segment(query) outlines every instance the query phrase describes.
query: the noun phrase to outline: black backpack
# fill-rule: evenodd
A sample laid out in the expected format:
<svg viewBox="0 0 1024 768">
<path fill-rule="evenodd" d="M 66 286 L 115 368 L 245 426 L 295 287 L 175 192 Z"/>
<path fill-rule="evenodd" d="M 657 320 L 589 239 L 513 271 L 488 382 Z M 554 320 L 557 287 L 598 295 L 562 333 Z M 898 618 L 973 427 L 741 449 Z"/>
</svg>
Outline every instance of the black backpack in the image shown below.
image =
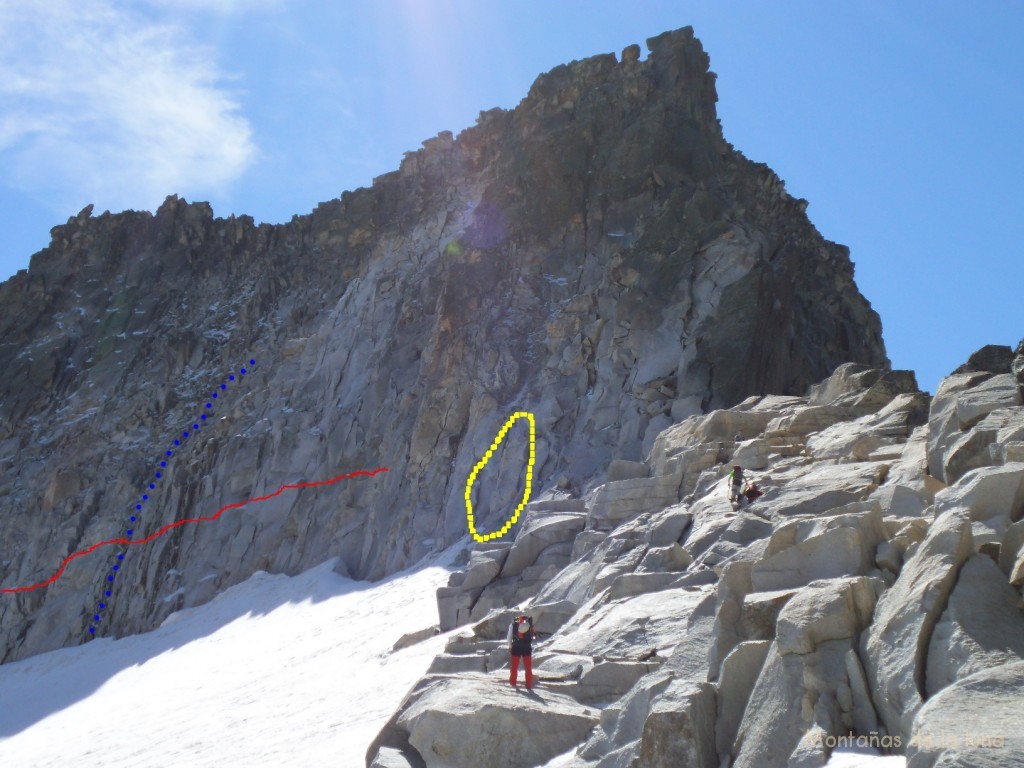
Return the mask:
<svg viewBox="0 0 1024 768">
<path fill-rule="evenodd" d="M 526 619 L 528 626 L 528 630 L 526 634 L 520 634 L 518 630 L 520 622 L 518 617 L 512 621 L 512 635 L 513 643 L 526 641 L 528 642 L 534 638 L 534 629 L 532 617 L 526 617 Z"/>
<path fill-rule="evenodd" d="M 519 615 L 512 619 L 512 648 L 529 648 L 534 640 L 534 621 L 530 616 L 526 616 L 526 625 L 528 628 L 525 635 L 519 635 Z"/>
</svg>

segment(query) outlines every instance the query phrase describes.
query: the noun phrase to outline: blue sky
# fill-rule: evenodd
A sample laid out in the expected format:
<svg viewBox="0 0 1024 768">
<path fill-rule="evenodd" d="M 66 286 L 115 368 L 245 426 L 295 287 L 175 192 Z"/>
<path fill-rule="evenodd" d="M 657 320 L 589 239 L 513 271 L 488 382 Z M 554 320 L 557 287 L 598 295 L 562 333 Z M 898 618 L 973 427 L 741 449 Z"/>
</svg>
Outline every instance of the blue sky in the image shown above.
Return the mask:
<svg viewBox="0 0 1024 768">
<path fill-rule="evenodd" d="M 620 49 L 669 29 L 692 24 L 718 74 L 719 112 L 726 138 L 751 159 L 767 163 L 784 179 L 791 194 L 810 200 L 808 215 L 825 237 L 850 247 L 859 287 L 882 317 L 884 338 L 894 367 L 916 370 L 921 388 L 934 392 L 940 378 L 988 342 L 1015 345 L 1024 335 L 1023 270 L 1018 229 L 1024 184 L 1024 4 L 1015 2 L 861 2 L 668 2 L 401 0 L 366 2 L 289 0 L 49 0 L 45 3 L 0 0 L 0 280 L 27 266 L 30 256 L 49 242 L 49 229 L 93 202 L 97 210 L 155 209 L 169 193 L 211 202 L 217 215 L 248 214 L 260 221 L 283 222 L 397 167 L 403 155 L 442 130 L 461 131 L 485 109 L 515 107 L 537 75 L 570 60 Z"/>
</svg>

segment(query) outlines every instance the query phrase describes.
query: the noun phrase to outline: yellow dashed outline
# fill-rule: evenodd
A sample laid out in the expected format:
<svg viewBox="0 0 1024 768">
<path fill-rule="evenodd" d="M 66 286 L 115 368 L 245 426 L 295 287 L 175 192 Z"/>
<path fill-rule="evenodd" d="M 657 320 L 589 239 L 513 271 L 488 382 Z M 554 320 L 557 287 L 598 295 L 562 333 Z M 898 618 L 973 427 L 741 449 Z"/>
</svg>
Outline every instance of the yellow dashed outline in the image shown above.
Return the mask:
<svg viewBox="0 0 1024 768">
<path fill-rule="evenodd" d="M 467 480 L 465 495 L 468 529 L 476 541 L 481 542 L 499 538 L 508 532 L 516 522 L 529 500 L 531 490 L 533 469 L 535 461 L 535 419 L 533 413 L 520 411 L 515 413 L 504 423 L 493 442 L 482 458 L 474 467 Z M 471 499 L 471 490 L 478 474 L 486 465 L 514 423 L 521 418 L 527 418 L 529 426 L 529 457 L 525 480 L 525 488 L 523 497 L 510 519 L 498 531 L 481 535 L 476 530 Z"/>
</svg>

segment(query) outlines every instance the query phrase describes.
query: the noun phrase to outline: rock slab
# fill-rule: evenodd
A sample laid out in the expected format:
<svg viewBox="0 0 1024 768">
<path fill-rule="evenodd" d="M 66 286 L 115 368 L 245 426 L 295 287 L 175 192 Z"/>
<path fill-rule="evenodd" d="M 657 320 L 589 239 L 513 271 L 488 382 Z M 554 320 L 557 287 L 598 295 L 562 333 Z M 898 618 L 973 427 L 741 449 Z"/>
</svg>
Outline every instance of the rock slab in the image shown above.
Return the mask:
<svg viewBox="0 0 1024 768">
<path fill-rule="evenodd" d="M 567 696 L 539 688 L 534 692 L 514 689 L 500 677 L 480 677 L 440 680 L 424 690 L 416 702 L 398 717 L 398 725 L 408 731 L 410 744 L 417 750 L 428 768 L 534 768 L 567 751 L 584 740 L 598 721 L 598 711 L 580 704 Z"/>
</svg>

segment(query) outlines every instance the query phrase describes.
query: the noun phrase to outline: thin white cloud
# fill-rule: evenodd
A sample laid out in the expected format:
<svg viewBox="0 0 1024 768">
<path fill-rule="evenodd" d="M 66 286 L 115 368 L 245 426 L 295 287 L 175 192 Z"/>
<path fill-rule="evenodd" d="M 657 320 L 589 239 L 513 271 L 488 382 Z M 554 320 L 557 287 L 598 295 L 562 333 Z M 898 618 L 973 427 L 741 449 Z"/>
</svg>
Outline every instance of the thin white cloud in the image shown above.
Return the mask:
<svg viewBox="0 0 1024 768">
<path fill-rule="evenodd" d="M 181 28 L 156 22 L 107 0 L 78 3 L 56 0 L 40 3 L 0 0 L 0 162 L 6 183 L 60 207 L 94 201 L 98 209 L 153 208 L 168 194 L 177 193 L 191 197 L 223 195 L 255 158 L 251 128 L 217 68 L 213 50 L 190 43 Z"/>
<path fill-rule="evenodd" d="M 253 12 L 261 12 L 281 10 L 285 8 L 285 0 L 145 0 L 146 4 L 154 8 L 165 10 L 175 13 L 190 12 L 198 12 L 206 14 L 227 15 L 238 15 Z"/>
</svg>

